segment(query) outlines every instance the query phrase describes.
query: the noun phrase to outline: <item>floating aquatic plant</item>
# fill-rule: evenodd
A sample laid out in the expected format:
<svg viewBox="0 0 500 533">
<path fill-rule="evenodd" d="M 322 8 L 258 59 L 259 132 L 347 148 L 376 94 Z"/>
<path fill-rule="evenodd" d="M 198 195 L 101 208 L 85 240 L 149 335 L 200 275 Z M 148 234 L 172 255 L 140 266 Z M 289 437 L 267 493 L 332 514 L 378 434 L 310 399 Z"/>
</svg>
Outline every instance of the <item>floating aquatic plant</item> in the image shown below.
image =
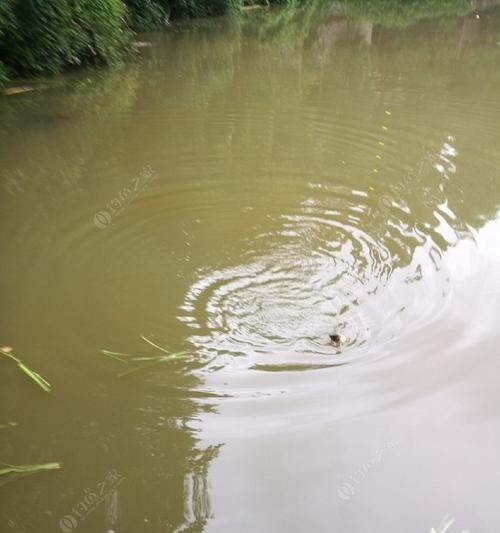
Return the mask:
<svg viewBox="0 0 500 533">
<path fill-rule="evenodd" d="M 0 424 L 0 430 L 9 428 L 17 426 L 19 424 L 16 422 L 10 421 L 4 424 Z"/>
<path fill-rule="evenodd" d="M 148 356 L 129 354 L 102 349 L 102 353 L 107 356 L 126 364 L 130 364 L 139 363 L 132 367 L 118 374 L 118 377 L 122 377 L 130 374 L 146 366 L 151 366 L 170 361 L 190 355 L 186 352 L 171 352 L 159 345 L 144 336 L 140 337 L 149 344 L 159 350 L 165 353 L 165 355 Z"/>
<path fill-rule="evenodd" d="M 16 362 L 17 366 L 46 392 L 50 392 L 52 386 L 45 379 L 36 372 L 27 366 L 21 359 L 14 355 L 10 346 L 7 346 L 0 348 L 0 353 Z"/>
<path fill-rule="evenodd" d="M 50 463 L 23 465 L 0 464 L 0 486 L 4 485 L 10 482 L 25 476 L 35 474 L 43 471 L 59 469 L 63 463 L 55 462 Z M 13 354 L 12 347 L 8 346 L 0 347 L 0 353 L 16 362 L 17 366 L 46 392 L 50 392 L 51 386 L 47 381 L 36 372 L 28 367 L 22 360 Z M 0 425 L 0 430 L 17 426 L 17 422 L 10 421 Z"/>
<path fill-rule="evenodd" d="M 63 463 L 55 462 L 50 463 L 26 465 L 20 465 L 0 464 L 0 476 L 7 476 L 0 480 L 0 486 L 25 476 L 31 475 L 45 471 L 60 469 Z"/>
</svg>

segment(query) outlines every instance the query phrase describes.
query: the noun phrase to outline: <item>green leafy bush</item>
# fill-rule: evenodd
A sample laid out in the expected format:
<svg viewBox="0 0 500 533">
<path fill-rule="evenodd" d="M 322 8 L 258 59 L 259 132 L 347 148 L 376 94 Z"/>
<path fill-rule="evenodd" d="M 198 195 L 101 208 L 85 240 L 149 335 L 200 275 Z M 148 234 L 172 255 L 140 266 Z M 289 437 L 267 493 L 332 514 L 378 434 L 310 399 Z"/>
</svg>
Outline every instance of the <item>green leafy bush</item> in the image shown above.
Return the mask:
<svg viewBox="0 0 500 533">
<path fill-rule="evenodd" d="M 17 75 L 48 73 L 56 73 L 69 66 L 85 64 L 112 64 L 121 60 L 128 49 L 129 33 L 125 26 L 124 19 L 126 7 L 121 0 L 0 0 L 0 60 Z"/>
<path fill-rule="evenodd" d="M 16 72 L 22 74 L 29 73 L 58 72 L 69 59 L 71 50 L 70 46 L 71 28 L 71 9 L 67 0 L 6 0 L 10 5 L 10 22 L 3 30 L 2 41 L 0 45 L 0 58 Z"/>
<path fill-rule="evenodd" d="M 10 5 L 7 0 L 0 0 L 0 44 L 2 41 L 3 35 L 8 27 L 13 25 L 13 19 L 12 14 L 10 9 Z M 7 68 L 4 64 L 0 58 L 0 87 L 5 84 L 8 80 Z"/>
<path fill-rule="evenodd" d="M 168 19 L 167 15 L 163 7 L 153 0 L 125 0 L 128 8 L 128 18 L 130 26 L 137 31 L 149 31 L 157 29 L 163 25 Z"/>
<path fill-rule="evenodd" d="M 71 57 L 70 64 L 116 64 L 123 59 L 127 51 L 131 36 L 125 25 L 126 5 L 120 0 L 77 0 L 72 2 L 74 5 L 72 14 Z"/>
<path fill-rule="evenodd" d="M 1 61 L 0 64 L 0 87 L 2 87 L 8 80 L 8 78 L 6 70 Z"/>
<path fill-rule="evenodd" d="M 352 16 L 361 18 L 365 17 L 385 27 L 405 27 L 419 20 L 427 18 L 435 18 L 439 16 L 462 16 L 476 9 L 473 2 L 466 0 L 351 0 L 347 0 L 346 4 Z"/>
<path fill-rule="evenodd" d="M 5 82 L 8 72 L 15 76 L 20 76 L 55 73 L 71 66 L 113 64 L 121 61 L 130 48 L 131 28 L 138 31 L 148 31 L 160 28 L 170 19 L 221 15 L 238 6 L 242 0 L 0 0 L 0 81 Z"/>
<path fill-rule="evenodd" d="M 174 20 L 176 18 L 199 17 L 223 15 L 229 11 L 231 6 L 231 0 L 157 0 L 171 16 Z"/>
<path fill-rule="evenodd" d="M 235 6 L 239 6 L 242 0 L 124 0 L 129 8 L 131 25 L 134 30 L 141 31 L 156 29 L 165 24 L 166 21 L 178 19 L 222 15 L 227 13 Z"/>
</svg>

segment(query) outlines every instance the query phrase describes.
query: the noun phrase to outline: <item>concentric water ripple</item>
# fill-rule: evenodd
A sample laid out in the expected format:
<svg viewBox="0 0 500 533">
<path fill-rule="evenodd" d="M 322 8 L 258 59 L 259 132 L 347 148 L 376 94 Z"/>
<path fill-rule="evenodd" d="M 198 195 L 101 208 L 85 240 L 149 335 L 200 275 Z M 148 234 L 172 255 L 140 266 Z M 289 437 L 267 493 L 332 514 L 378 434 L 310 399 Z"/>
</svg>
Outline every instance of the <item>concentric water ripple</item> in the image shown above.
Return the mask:
<svg viewBox="0 0 500 533">
<path fill-rule="evenodd" d="M 389 282 L 394 272 L 398 272 L 399 284 L 410 283 L 421 278 L 422 270 L 439 270 L 439 258 L 444 247 L 450 243 L 434 238 L 440 234 L 454 235 L 454 228 L 450 225 L 451 211 L 440 217 L 438 231 L 429 224 L 420 228 L 411 223 L 411 212 L 407 206 L 400 205 L 389 196 L 380 197 L 370 191 L 354 190 L 342 185 L 310 182 L 299 206 L 285 211 L 280 215 L 280 229 L 256 237 L 254 242 L 247 242 L 248 248 L 240 264 L 218 269 L 200 269 L 183 302 L 178 318 L 193 331 L 189 339 L 201 356 L 212 363 L 213 369 L 231 365 L 258 368 L 296 365 L 341 364 L 355 360 L 370 351 L 387 328 L 388 315 L 397 316 L 412 304 L 397 296 Z M 334 332 L 343 335 L 346 341 L 339 349 L 331 344 L 329 334 Z M 377 308 L 377 298 L 385 291 L 384 313 Z M 434 300 L 424 314 L 438 312 Z M 265 250 L 254 245 L 260 238 L 266 242 Z"/>
</svg>

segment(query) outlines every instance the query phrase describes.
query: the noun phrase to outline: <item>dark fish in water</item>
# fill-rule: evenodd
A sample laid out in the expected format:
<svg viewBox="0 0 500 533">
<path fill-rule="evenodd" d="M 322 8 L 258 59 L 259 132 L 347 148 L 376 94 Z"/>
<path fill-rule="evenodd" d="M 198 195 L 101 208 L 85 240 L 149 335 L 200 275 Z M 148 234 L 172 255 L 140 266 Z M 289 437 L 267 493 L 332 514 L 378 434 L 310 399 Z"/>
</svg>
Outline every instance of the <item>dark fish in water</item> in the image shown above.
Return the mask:
<svg viewBox="0 0 500 533">
<path fill-rule="evenodd" d="M 345 342 L 345 338 L 343 335 L 336 333 L 329 335 L 332 344 L 338 347 Z"/>
</svg>

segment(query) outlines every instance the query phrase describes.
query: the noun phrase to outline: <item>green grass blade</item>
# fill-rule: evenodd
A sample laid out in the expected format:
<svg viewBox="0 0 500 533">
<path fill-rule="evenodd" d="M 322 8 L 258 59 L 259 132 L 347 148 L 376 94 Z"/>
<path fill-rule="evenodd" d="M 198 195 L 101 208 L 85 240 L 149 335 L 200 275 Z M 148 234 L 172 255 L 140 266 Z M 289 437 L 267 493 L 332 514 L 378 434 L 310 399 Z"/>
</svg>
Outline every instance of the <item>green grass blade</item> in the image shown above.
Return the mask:
<svg viewBox="0 0 500 533">
<path fill-rule="evenodd" d="M 188 352 L 177 352 L 179 353 L 174 353 L 167 356 L 145 357 L 135 358 L 132 360 L 139 362 L 143 362 L 144 364 L 135 367 L 117 374 L 118 377 L 123 377 L 142 369 L 151 367 L 155 365 L 169 361 L 179 356 L 184 355 L 188 355 Z"/>
<path fill-rule="evenodd" d="M 135 355 L 131 354 L 128 354 L 117 352 L 112 351 L 104 349 L 102 349 L 101 352 L 107 355 L 113 355 L 121 357 L 132 357 Z"/>
<path fill-rule="evenodd" d="M 106 350 L 101 350 L 102 353 L 107 356 L 114 359 L 118 360 L 123 363 L 124 363 L 128 362 L 127 361 L 121 357 L 131 357 L 127 354 L 120 354 L 115 352 L 111 352 Z"/>
<path fill-rule="evenodd" d="M 4 476 L 0 480 L 0 486 L 1 486 L 26 476 L 36 474 L 45 471 L 58 469 L 62 467 L 62 463 L 54 462 L 50 463 L 31 465 L 3 465 L 6 467 L 0 469 L 0 476 Z"/>
<path fill-rule="evenodd" d="M 105 355 L 118 360 L 123 363 L 141 363 L 116 375 L 119 377 L 123 377 L 142 369 L 145 366 L 150 366 L 168 361 L 189 355 L 188 352 L 170 352 L 163 347 L 159 345 L 142 335 L 141 338 L 146 342 L 157 349 L 165 353 L 167 355 L 158 355 L 154 356 L 126 354 L 124 353 L 101 349 L 101 352 Z"/>
<path fill-rule="evenodd" d="M 6 356 L 15 361 L 20 369 L 41 387 L 45 392 L 50 392 L 52 386 L 47 381 L 36 372 L 31 369 L 19 358 L 10 352 L 7 352 L 3 350 L 0 350 L 0 354 L 1 353 Z"/>
<path fill-rule="evenodd" d="M 5 424 L 1 424 L 0 426 L 0 430 L 9 428 L 17 426 L 19 424 L 16 422 L 10 421 Z"/>
<path fill-rule="evenodd" d="M 63 463 L 55 462 L 50 463 L 27 465 L 16 465 L 4 464 L 4 468 L 0 468 L 0 475 L 4 475 L 14 473 L 27 473 L 32 474 L 47 470 L 51 470 L 60 469 Z"/>
<path fill-rule="evenodd" d="M 34 381 L 46 392 L 51 392 L 51 385 L 43 378 L 36 372 L 27 367 L 23 362 L 19 362 L 18 365 L 19 368 Z"/>
<path fill-rule="evenodd" d="M 148 343 L 154 347 L 168 354 L 170 354 L 170 352 L 163 347 L 160 346 L 155 343 L 147 338 L 145 336 L 141 335 L 141 338 Z"/>
</svg>

